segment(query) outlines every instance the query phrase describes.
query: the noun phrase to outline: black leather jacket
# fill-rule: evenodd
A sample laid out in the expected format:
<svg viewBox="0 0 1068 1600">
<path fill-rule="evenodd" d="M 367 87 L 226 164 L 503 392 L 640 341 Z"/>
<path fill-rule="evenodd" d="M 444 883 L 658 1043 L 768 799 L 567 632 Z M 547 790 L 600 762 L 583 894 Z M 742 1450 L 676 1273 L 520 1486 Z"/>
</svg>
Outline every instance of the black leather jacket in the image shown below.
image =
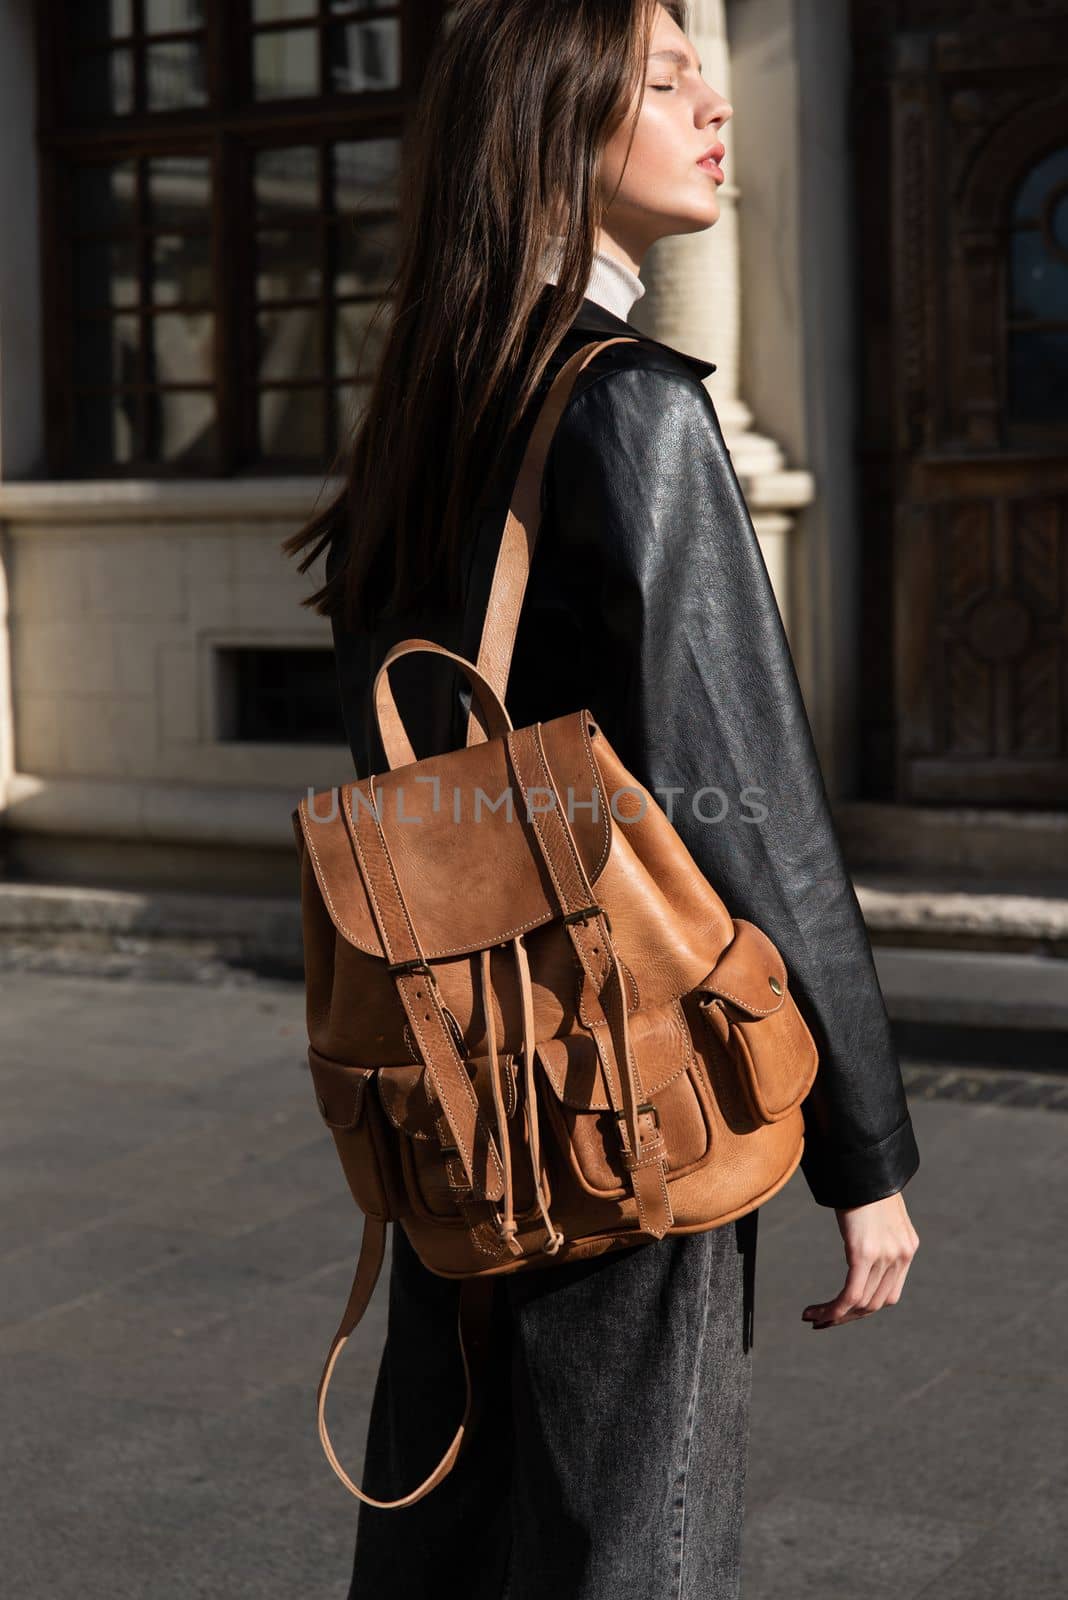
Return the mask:
<svg viewBox="0 0 1068 1600">
<path fill-rule="evenodd" d="M 865 925 L 842 855 L 785 631 L 751 520 L 703 377 L 715 366 L 641 335 L 641 345 L 614 345 L 583 369 L 552 441 L 543 484 L 543 518 L 515 646 L 506 704 L 517 728 L 587 706 L 627 768 L 657 799 L 730 912 L 758 924 L 778 945 L 821 1056 L 816 1082 L 804 1104 L 806 1139 L 801 1169 L 818 1204 L 842 1207 L 861 1205 L 900 1190 L 918 1168 L 919 1157 Z M 342 710 L 358 775 L 387 766 L 370 710 L 369 690 L 381 658 L 394 640 L 418 634 L 476 658 L 492 567 L 519 462 L 541 396 L 568 356 L 593 338 L 639 330 L 587 299 L 557 351 L 526 418 L 494 470 L 472 519 L 463 614 L 420 608 L 361 635 L 333 628 Z M 415 655 L 396 663 L 390 680 L 418 757 L 463 745 L 471 691 L 450 665 Z"/>
</svg>

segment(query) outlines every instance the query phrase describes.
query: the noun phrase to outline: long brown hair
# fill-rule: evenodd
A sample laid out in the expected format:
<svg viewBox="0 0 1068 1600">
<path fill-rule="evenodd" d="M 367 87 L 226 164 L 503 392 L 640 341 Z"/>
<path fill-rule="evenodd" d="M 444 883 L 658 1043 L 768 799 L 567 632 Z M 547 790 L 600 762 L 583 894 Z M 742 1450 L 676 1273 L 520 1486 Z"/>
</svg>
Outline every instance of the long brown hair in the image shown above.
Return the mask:
<svg viewBox="0 0 1068 1600">
<path fill-rule="evenodd" d="M 341 615 L 349 626 L 372 626 L 376 609 L 404 609 L 425 592 L 457 603 L 466 512 L 507 436 L 519 420 L 583 298 L 608 197 L 598 194 L 597 171 L 602 146 L 621 125 L 644 74 L 656 0 L 459 0 L 439 34 L 420 93 L 418 113 L 406 130 L 400 168 L 400 263 L 371 324 L 393 312 L 354 438 L 343 449 L 346 481 L 337 496 L 281 545 L 303 572 L 341 535 L 345 537 L 329 580 L 302 602 L 323 615 Z M 552 236 L 567 229 L 557 278 L 539 334 L 528 350 L 528 320 L 544 289 L 543 253 Z M 393 549 L 392 586 L 373 600 L 369 578 L 377 557 Z M 685 29 L 685 0 L 662 0 L 666 11 Z"/>
</svg>

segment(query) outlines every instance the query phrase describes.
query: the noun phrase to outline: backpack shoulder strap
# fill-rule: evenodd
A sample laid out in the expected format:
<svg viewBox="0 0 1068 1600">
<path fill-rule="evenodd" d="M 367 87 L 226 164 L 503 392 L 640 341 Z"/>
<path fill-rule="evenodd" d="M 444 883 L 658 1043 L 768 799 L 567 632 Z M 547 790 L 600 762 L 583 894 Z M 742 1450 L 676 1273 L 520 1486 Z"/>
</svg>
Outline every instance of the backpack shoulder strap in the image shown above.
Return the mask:
<svg viewBox="0 0 1068 1600">
<path fill-rule="evenodd" d="M 542 480 L 550 443 L 581 370 L 603 350 L 619 342 L 640 342 L 637 337 L 620 335 L 586 344 L 565 363 L 548 391 L 528 441 L 511 498 L 492 578 L 477 661 L 478 672 L 490 683 L 500 699 L 504 701 L 519 619 L 539 530 Z M 468 718 L 466 745 L 470 746 L 485 739 L 473 703 Z"/>
<path fill-rule="evenodd" d="M 345 1342 L 361 1320 L 370 1301 L 383 1263 L 386 1222 L 381 1218 L 365 1214 L 363 1240 L 349 1299 L 327 1357 L 317 1391 L 318 1430 L 322 1447 L 337 1477 L 361 1502 L 384 1510 L 404 1507 L 418 1502 L 450 1473 L 481 1412 L 482 1389 L 474 1380 L 486 1363 L 490 1332 L 493 1278 L 468 1278 L 460 1284 L 458 1331 L 466 1385 L 465 1407 L 459 1426 L 443 1457 L 421 1484 L 398 1500 L 384 1501 L 371 1497 L 352 1480 L 336 1455 L 326 1427 L 325 1406 L 332 1373 Z"/>
</svg>

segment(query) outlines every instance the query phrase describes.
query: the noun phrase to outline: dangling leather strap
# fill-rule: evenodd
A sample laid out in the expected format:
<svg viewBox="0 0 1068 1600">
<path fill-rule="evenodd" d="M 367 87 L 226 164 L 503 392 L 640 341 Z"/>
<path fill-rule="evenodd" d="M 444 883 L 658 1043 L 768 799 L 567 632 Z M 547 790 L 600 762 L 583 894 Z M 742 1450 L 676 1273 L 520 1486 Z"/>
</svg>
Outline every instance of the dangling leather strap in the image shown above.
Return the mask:
<svg viewBox="0 0 1068 1600">
<path fill-rule="evenodd" d="M 488 1344 L 493 1290 L 492 1279 L 467 1279 L 461 1285 L 458 1319 L 458 1332 L 465 1377 L 466 1395 L 463 1416 L 455 1434 L 440 1462 L 416 1489 L 400 1499 L 388 1502 L 370 1497 L 349 1477 L 335 1453 L 325 1422 L 325 1404 L 332 1375 L 344 1344 L 360 1322 L 370 1302 L 383 1263 L 386 1221 L 369 1215 L 365 1217 L 360 1253 L 350 1294 L 342 1318 L 329 1350 L 317 1390 L 317 1415 L 319 1436 L 325 1453 L 336 1475 L 351 1493 L 366 1504 L 383 1509 L 402 1508 L 415 1503 L 438 1485 L 451 1471 L 477 1419 L 482 1391 L 473 1384 L 472 1371 L 483 1368 Z"/>
<path fill-rule="evenodd" d="M 642 1230 L 660 1238 L 674 1222 L 666 1180 L 666 1153 L 663 1135 L 652 1110 L 641 1111 L 641 1091 L 629 1039 L 627 1001 L 621 965 L 611 937 L 607 916 L 596 901 L 567 815 L 559 803 L 540 809 L 531 802 L 531 790 L 559 797 L 540 734 L 539 724 L 507 734 L 505 740 L 511 767 L 523 801 L 523 809 L 543 858 L 571 941 L 606 1026 L 593 1031 L 612 1107 L 619 1121 L 623 1144 L 623 1164 L 629 1172 Z"/>
<path fill-rule="evenodd" d="M 534 1062 L 536 1045 L 532 983 L 529 961 L 522 935 L 516 935 L 512 941 L 520 984 L 522 1009 L 525 1100 L 529 1152 L 531 1159 L 536 1200 L 546 1229 L 546 1241 L 542 1247 L 546 1253 L 554 1256 L 565 1243 L 565 1234 L 553 1224 L 542 1179 L 539 1121 Z"/>
<path fill-rule="evenodd" d="M 562 367 L 546 395 L 527 444 L 511 498 L 493 574 L 476 665 L 480 674 L 504 701 L 521 610 L 541 521 L 541 492 L 544 469 L 551 441 L 581 370 L 603 350 L 618 342 L 641 342 L 630 336 L 616 336 L 582 346 Z M 474 698 L 468 720 L 466 746 L 481 742 L 485 737 L 474 714 Z"/>
<path fill-rule="evenodd" d="M 498 1212 L 496 1220 L 496 1233 L 509 1252 L 516 1258 L 524 1253 L 517 1236 L 518 1229 L 515 1217 L 511 1154 L 507 1110 L 501 1085 L 499 1055 L 496 1042 L 496 1029 L 492 1001 L 491 950 L 487 947 L 480 951 L 480 988 L 490 1059 L 490 1075 L 498 1132 L 498 1141 L 503 1160 L 504 1172 L 504 1200 L 503 1217 Z"/>
<path fill-rule="evenodd" d="M 342 810 L 363 884 L 390 971 L 443 1115 L 448 1136 L 441 1142 L 454 1147 L 461 1172 L 446 1169 L 455 1188 L 467 1186 L 479 1197 L 497 1201 L 503 1195 L 504 1169 L 495 1141 L 482 1116 L 474 1091 L 440 1002 L 436 976 L 426 960 L 402 894 L 381 823 L 373 776 L 345 788 Z"/>
</svg>

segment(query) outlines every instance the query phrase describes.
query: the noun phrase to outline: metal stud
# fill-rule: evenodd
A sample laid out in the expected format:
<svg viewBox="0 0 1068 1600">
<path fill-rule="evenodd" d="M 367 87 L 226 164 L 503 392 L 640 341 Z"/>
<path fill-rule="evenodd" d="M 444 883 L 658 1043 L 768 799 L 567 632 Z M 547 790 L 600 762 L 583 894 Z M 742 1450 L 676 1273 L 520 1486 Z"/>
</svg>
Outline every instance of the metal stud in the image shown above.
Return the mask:
<svg viewBox="0 0 1068 1600">
<path fill-rule="evenodd" d="M 783 994 L 783 987 L 779 980 L 774 975 L 770 975 L 768 981 L 772 991 L 777 995 Z"/>
</svg>

